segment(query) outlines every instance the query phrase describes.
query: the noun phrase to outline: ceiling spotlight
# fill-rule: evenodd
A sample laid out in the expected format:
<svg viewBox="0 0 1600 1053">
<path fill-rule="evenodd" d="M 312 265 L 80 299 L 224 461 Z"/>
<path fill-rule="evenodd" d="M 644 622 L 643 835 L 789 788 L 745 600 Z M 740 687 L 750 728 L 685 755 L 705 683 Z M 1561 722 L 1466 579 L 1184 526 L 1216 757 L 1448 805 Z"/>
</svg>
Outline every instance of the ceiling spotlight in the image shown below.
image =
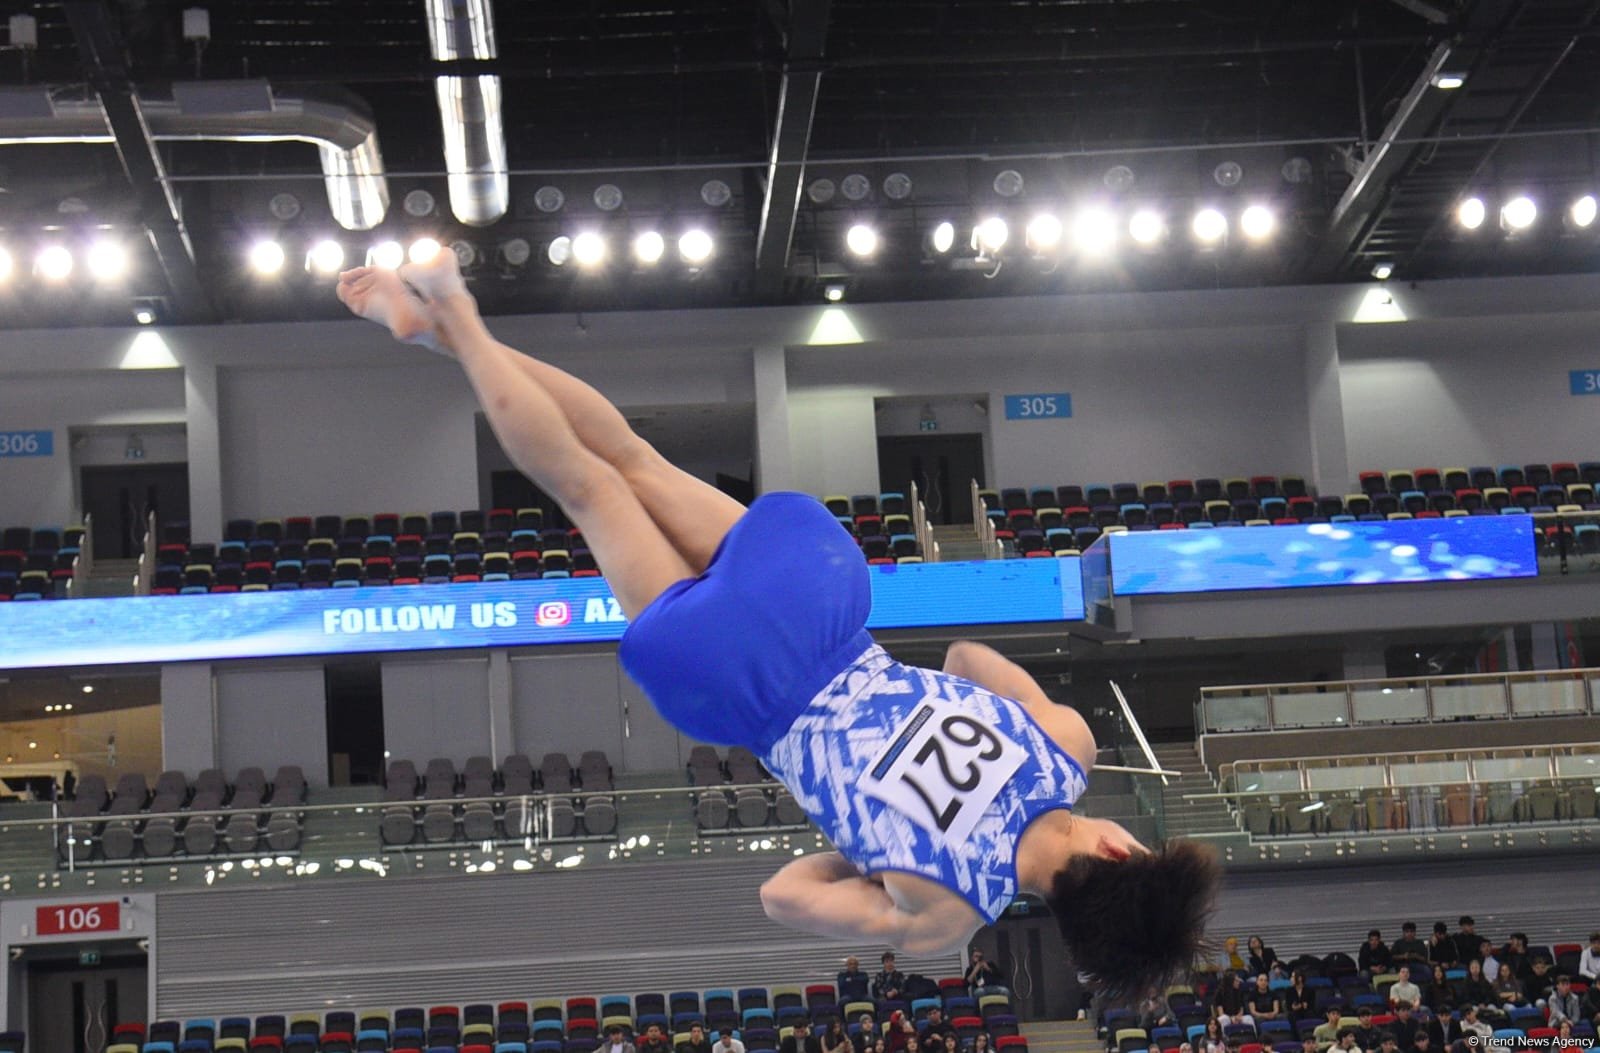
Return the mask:
<svg viewBox="0 0 1600 1053">
<path fill-rule="evenodd" d="M 658 231 L 644 231 L 637 235 L 632 241 L 632 251 L 635 259 L 641 264 L 652 265 L 658 262 L 664 254 L 665 244 L 663 236 Z"/>
<path fill-rule="evenodd" d="M 606 243 L 600 234 L 592 231 L 583 231 L 572 238 L 572 257 L 581 267 L 595 267 L 606 258 Z"/>
<path fill-rule="evenodd" d="M 907 173 L 901 172 L 894 172 L 886 176 L 883 182 L 883 192 L 889 199 L 898 201 L 907 199 L 911 194 L 913 189 L 913 181 Z"/>
<path fill-rule="evenodd" d="M 596 207 L 603 211 L 609 212 L 614 211 L 623 204 L 623 191 L 616 184 L 606 183 L 598 186 L 593 193 L 593 199 Z"/>
<path fill-rule="evenodd" d="M 1009 198 L 1017 196 L 1023 191 L 1025 184 L 1024 178 L 1019 171 L 1012 169 L 1006 169 L 998 173 L 995 177 L 992 184 L 995 193 L 999 196 Z"/>
<path fill-rule="evenodd" d="M 1082 210 L 1074 217 L 1072 231 L 1073 242 L 1078 251 L 1086 255 L 1102 255 L 1112 249 L 1115 244 L 1117 233 L 1117 224 L 1114 216 L 1104 208 L 1092 207 Z"/>
<path fill-rule="evenodd" d="M 147 307 L 141 307 L 134 310 L 134 317 L 136 324 L 143 325 L 150 325 L 154 323 L 156 316 L 153 310 Z"/>
<path fill-rule="evenodd" d="M 1135 243 L 1144 246 L 1152 246 L 1161 240 L 1165 233 L 1165 223 L 1161 215 L 1153 209 L 1140 209 L 1133 214 L 1129 222 L 1129 234 Z"/>
<path fill-rule="evenodd" d="M 563 266 L 570 260 L 573 254 L 572 239 L 564 234 L 552 240 L 547 249 L 547 258 L 552 265 Z"/>
<path fill-rule="evenodd" d="M 1486 217 L 1486 208 L 1482 199 L 1477 197 L 1471 197 L 1462 201 L 1458 206 L 1456 212 L 1456 221 L 1464 228 L 1468 230 L 1476 230 L 1482 225 Z"/>
<path fill-rule="evenodd" d="M 865 224 L 854 224 L 847 231 L 845 240 L 848 250 L 854 255 L 860 257 L 867 257 L 873 255 L 879 247 L 879 236 L 873 228 Z"/>
<path fill-rule="evenodd" d="M 1578 229 L 1587 229 L 1594 223 L 1597 213 L 1597 203 L 1594 195 L 1584 195 L 1573 202 L 1568 211 L 1567 218 L 1571 226 Z"/>
<path fill-rule="evenodd" d="M 442 248 L 441 244 L 435 239 L 430 237 L 423 237 L 412 242 L 406 255 L 412 264 L 426 264 L 438 256 Z"/>
<path fill-rule="evenodd" d="M 840 302 L 844 299 L 845 293 L 845 286 L 841 283 L 830 283 L 825 286 L 824 295 L 827 302 L 834 303 Z"/>
<path fill-rule="evenodd" d="M 1442 90 L 1455 90 L 1463 87 L 1466 81 L 1466 74 L 1462 72 L 1447 72 L 1441 71 L 1430 78 L 1433 86 Z"/>
<path fill-rule="evenodd" d="M 1272 210 L 1263 205 L 1255 204 L 1247 207 L 1240 216 L 1240 228 L 1247 238 L 1254 241 L 1259 241 L 1270 237 L 1276 226 L 1276 218 Z"/>
<path fill-rule="evenodd" d="M 974 229 L 972 239 L 972 247 L 982 255 L 988 256 L 996 254 L 1006 243 L 1009 234 L 1008 227 L 1004 220 L 997 217 L 990 217 L 980 222 Z"/>
<path fill-rule="evenodd" d="M 1500 218 L 1502 227 L 1509 232 L 1521 232 L 1532 226 L 1537 217 L 1537 208 L 1532 199 L 1524 195 L 1520 195 L 1506 202 L 1502 207 Z"/>
<path fill-rule="evenodd" d="M 955 237 L 955 228 L 952 222 L 942 221 L 934 227 L 930 235 L 930 246 L 934 252 L 941 255 L 949 252 L 953 248 Z"/>
<path fill-rule="evenodd" d="M 1059 248 L 1063 233 L 1063 226 L 1059 218 L 1051 213 L 1041 213 L 1030 220 L 1025 229 L 1025 241 L 1028 247 L 1035 252 L 1046 253 L 1052 252 Z"/>
<path fill-rule="evenodd" d="M 300 200 L 293 193 L 282 192 L 273 196 L 268 203 L 269 212 L 275 219 L 286 222 L 292 220 L 300 215 L 302 208 Z"/>
<path fill-rule="evenodd" d="M 679 239 L 678 246 L 680 254 L 684 260 L 692 264 L 700 264 L 709 259 L 712 254 L 714 246 L 711 235 L 702 229 L 696 228 L 684 233 Z"/>
<path fill-rule="evenodd" d="M 1137 180 L 1134 172 L 1128 165 L 1116 165 L 1107 170 L 1102 177 L 1103 184 L 1109 189 L 1115 191 L 1122 191 L 1131 188 Z"/>
<path fill-rule="evenodd" d="M 1311 162 L 1303 156 L 1294 156 L 1284 162 L 1280 169 L 1281 176 L 1286 183 L 1301 185 L 1311 182 L 1313 175 L 1313 170 Z"/>
<path fill-rule="evenodd" d="M 1380 281 L 1388 280 L 1392 276 L 1394 268 L 1393 264 L 1388 262 L 1381 262 L 1376 264 L 1372 267 L 1371 274 L 1374 279 Z"/>
<path fill-rule="evenodd" d="M 564 205 L 565 198 L 564 194 L 559 188 L 552 185 L 544 185 L 537 189 L 534 196 L 534 204 L 541 212 L 552 213 L 561 210 Z"/>
<path fill-rule="evenodd" d="M 86 267 L 92 277 L 99 281 L 113 281 L 119 279 L 125 275 L 128 265 L 127 253 L 122 245 L 113 241 L 103 240 L 95 243 L 89 248 L 86 257 Z"/>
<path fill-rule="evenodd" d="M 708 207 L 717 208 L 725 207 L 732 199 L 732 190 L 728 183 L 720 179 L 710 179 L 703 183 L 700 192 L 701 199 Z"/>
<path fill-rule="evenodd" d="M 274 275 L 281 271 L 285 261 L 285 254 L 281 245 L 274 240 L 263 239 L 253 243 L 248 252 L 248 260 L 251 267 L 257 274 L 265 276 Z"/>
<path fill-rule="evenodd" d="M 397 240 L 387 240 L 374 245 L 368 252 L 367 261 L 368 265 L 384 269 L 395 270 L 405 261 L 405 250 Z"/>
<path fill-rule="evenodd" d="M 450 243 L 449 248 L 456 257 L 459 269 L 465 270 L 471 267 L 478 261 L 479 251 L 475 245 L 468 241 L 459 239 Z"/>
<path fill-rule="evenodd" d="M 840 192 L 848 201 L 859 202 L 870 197 L 872 186 L 870 179 L 862 173 L 853 173 L 844 177 L 840 184 Z"/>
<path fill-rule="evenodd" d="M 502 242 L 499 247 L 499 251 L 502 258 L 509 265 L 519 267 L 525 265 L 531 257 L 531 245 L 525 238 L 515 237 Z"/>
<path fill-rule="evenodd" d="M 1233 161 L 1224 161 L 1215 166 L 1212 175 L 1215 182 L 1221 187 L 1228 188 L 1236 186 L 1241 182 L 1243 175 L 1242 166 Z"/>
<path fill-rule="evenodd" d="M 38 275 L 48 281 L 57 282 L 65 280 L 72 273 L 74 262 L 71 252 L 63 246 L 53 245 L 41 250 L 35 260 L 35 270 Z"/>
<path fill-rule="evenodd" d="M 433 214 L 436 208 L 436 199 L 432 193 L 424 189 L 419 189 L 410 190 L 403 199 L 403 209 L 407 215 L 417 218 L 423 218 Z"/>
<path fill-rule="evenodd" d="M 1192 230 L 1195 237 L 1203 243 L 1214 243 L 1221 240 L 1226 235 L 1228 227 L 1227 221 L 1221 212 L 1213 208 L 1204 208 L 1196 213 L 1192 221 Z"/>
<path fill-rule="evenodd" d="M 818 178 L 810 183 L 807 189 L 807 195 L 814 204 L 822 205 L 831 201 L 835 195 L 837 189 L 834 182 L 827 178 Z"/>
<path fill-rule="evenodd" d="M 314 244 L 308 252 L 306 263 L 307 269 L 315 273 L 326 276 L 338 272 L 343 265 L 345 257 L 344 246 L 334 239 L 324 239 Z"/>
</svg>

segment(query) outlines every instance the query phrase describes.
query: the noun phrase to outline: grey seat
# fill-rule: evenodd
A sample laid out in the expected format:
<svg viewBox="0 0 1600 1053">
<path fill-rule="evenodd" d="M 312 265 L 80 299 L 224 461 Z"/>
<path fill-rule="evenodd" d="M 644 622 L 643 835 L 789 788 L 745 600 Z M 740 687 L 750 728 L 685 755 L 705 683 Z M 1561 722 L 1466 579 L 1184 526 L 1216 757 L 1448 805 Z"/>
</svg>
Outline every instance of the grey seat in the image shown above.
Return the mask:
<svg viewBox="0 0 1600 1053">
<path fill-rule="evenodd" d="M 258 847 L 260 836 L 260 816 L 252 810 L 262 806 L 262 790 L 252 787 L 236 786 L 229 808 L 234 809 L 244 809 L 244 811 L 226 817 L 218 830 L 225 850 L 234 853 L 246 853 L 254 851 Z"/>
<path fill-rule="evenodd" d="M 775 821 L 781 826 L 798 826 L 807 823 L 807 817 L 796 799 L 787 789 L 783 788 L 776 792 L 774 802 L 774 809 Z"/>
<path fill-rule="evenodd" d="M 417 797 L 419 779 L 414 764 L 408 760 L 391 760 L 387 770 L 383 800 L 387 806 L 380 815 L 380 837 L 385 845 L 407 845 L 412 843 L 417 834 L 415 813 L 411 804 Z"/>
<path fill-rule="evenodd" d="M 130 817 L 144 810 L 149 797 L 149 790 L 143 774 L 129 773 L 118 778 L 115 794 L 105 814 L 109 818 L 100 831 L 101 852 L 106 859 L 131 859 L 137 843 L 135 822 Z"/>
<path fill-rule="evenodd" d="M 697 826 L 702 830 L 721 830 L 727 828 L 731 819 L 731 809 L 725 792 L 720 790 L 708 790 L 697 795 L 695 799 L 695 815 Z"/>
<path fill-rule="evenodd" d="M 605 753 L 599 750 L 589 750 L 581 755 L 578 767 L 579 778 L 586 792 L 614 790 L 613 769 Z"/>
<path fill-rule="evenodd" d="M 153 818 L 146 821 L 140 835 L 141 846 L 145 856 L 150 857 L 170 856 L 176 848 L 178 819 L 174 818 Z M 167 771 L 158 776 L 154 795 L 148 810 L 157 813 L 176 812 L 182 808 L 188 797 L 188 786 L 186 778 L 181 772 Z"/>
<path fill-rule="evenodd" d="M 275 852 L 292 852 L 299 848 L 302 836 L 302 825 L 298 813 L 276 812 L 269 816 L 266 828 L 266 839 L 268 847 Z"/>
<path fill-rule="evenodd" d="M 771 805 L 764 791 L 755 787 L 745 787 L 735 791 L 735 810 L 740 826 L 748 828 L 767 825 L 771 811 Z"/>
<path fill-rule="evenodd" d="M 253 791 L 257 796 L 257 800 L 264 799 L 267 791 L 268 784 L 262 769 L 258 767 L 245 767 L 238 772 L 234 781 L 235 792 L 244 791 Z"/>
<path fill-rule="evenodd" d="M 109 796 L 105 779 L 100 775 L 86 774 L 78 783 L 73 799 L 60 810 L 63 818 L 89 819 L 100 815 L 107 805 Z M 73 823 L 63 826 L 59 843 L 60 857 L 64 860 L 71 855 L 77 858 L 87 858 L 97 843 L 98 823 Z"/>
<path fill-rule="evenodd" d="M 285 765 L 279 767 L 273 778 L 273 786 L 272 803 L 277 807 L 304 803 L 308 795 L 308 788 L 302 768 L 296 765 Z"/>
<path fill-rule="evenodd" d="M 503 814 L 503 827 L 505 836 L 515 839 L 531 836 L 533 831 L 533 818 L 521 799 L 534 793 L 534 770 L 527 756 L 522 754 L 515 754 L 507 757 L 501 769 L 502 791 L 506 798 Z"/>
<path fill-rule="evenodd" d="M 576 834 L 577 816 L 571 801 L 565 798 L 553 798 L 549 803 L 550 829 L 547 836 L 558 839 L 569 838 Z"/>
<path fill-rule="evenodd" d="M 608 796 L 586 798 L 582 818 L 585 831 L 593 836 L 609 836 L 615 832 L 617 824 L 617 812 L 614 799 Z"/>
<path fill-rule="evenodd" d="M 493 839 L 495 835 L 495 816 L 492 802 L 470 802 L 462 805 L 461 826 L 463 837 L 470 841 L 484 841 Z M 491 759 L 486 756 L 475 756 L 468 759 L 463 770 L 462 787 L 463 796 L 469 798 L 484 798 L 494 795 L 494 773 Z"/>
<path fill-rule="evenodd" d="M 434 758 L 427 763 L 423 779 L 422 799 L 432 802 L 450 801 L 456 795 L 456 774 L 453 762 L 445 758 Z M 456 819 L 453 805 L 446 803 L 430 803 L 423 809 L 422 828 L 424 839 L 431 844 L 452 840 L 456 832 Z"/>
<path fill-rule="evenodd" d="M 218 841 L 219 817 L 210 815 L 192 815 L 183 822 L 182 836 L 185 852 L 192 856 L 208 855 L 216 851 Z M 188 807 L 191 812 L 201 812 L 223 808 L 226 790 L 225 784 L 209 783 L 203 788 L 198 788 Z"/>
<path fill-rule="evenodd" d="M 727 766 L 730 778 L 734 783 L 755 783 L 765 781 L 770 777 L 753 753 L 745 747 L 734 746 L 729 749 Z"/>
<path fill-rule="evenodd" d="M 540 776 L 543 790 L 548 793 L 561 793 L 570 792 L 573 787 L 573 769 L 567 756 L 562 753 L 552 752 L 545 755 L 540 765 Z"/>
</svg>

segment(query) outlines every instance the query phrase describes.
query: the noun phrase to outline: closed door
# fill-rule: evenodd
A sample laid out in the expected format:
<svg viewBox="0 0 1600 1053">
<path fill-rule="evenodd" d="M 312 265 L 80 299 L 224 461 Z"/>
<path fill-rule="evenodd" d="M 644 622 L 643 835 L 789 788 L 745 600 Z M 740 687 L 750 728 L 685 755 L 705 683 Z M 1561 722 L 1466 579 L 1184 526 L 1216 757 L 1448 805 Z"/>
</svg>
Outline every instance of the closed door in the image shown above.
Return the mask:
<svg viewBox="0 0 1600 1053">
<path fill-rule="evenodd" d="M 983 486 L 983 435 L 969 434 L 882 436 L 878 440 L 881 490 L 908 493 L 910 483 L 915 482 L 930 523 L 937 525 L 972 523 L 970 484 L 975 479 Z"/>
<path fill-rule="evenodd" d="M 28 971 L 29 1009 L 27 1028 L 30 1049 L 57 1053 L 98 1053 L 106 1047 L 112 1029 L 117 1023 L 147 1020 L 147 970 L 144 965 L 125 962 L 86 967 L 73 962 L 56 963 L 44 961 L 31 963 Z"/>
<path fill-rule="evenodd" d="M 92 517 L 95 555 L 106 560 L 136 558 L 141 554 L 148 515 L 155 513 L 159 523 L 176 523 L 190 518 L 187 464 L 157 464 L 134 466 L 84 467 L 81 471 L 81 499 L 84 513 Z"/>
</svg>

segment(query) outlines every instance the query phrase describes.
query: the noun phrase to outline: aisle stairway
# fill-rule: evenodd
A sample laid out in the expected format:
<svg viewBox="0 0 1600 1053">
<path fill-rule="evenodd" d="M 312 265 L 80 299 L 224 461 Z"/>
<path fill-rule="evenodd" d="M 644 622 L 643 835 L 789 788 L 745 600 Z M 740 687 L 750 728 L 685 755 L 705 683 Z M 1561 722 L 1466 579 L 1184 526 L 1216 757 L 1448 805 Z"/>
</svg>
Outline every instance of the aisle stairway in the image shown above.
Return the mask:
<svg viewBox="0 0 1600 1053">
<path fill-rule="evenodd" d="M 1080 1020 L 1062 1021 L 1028 1021 L 1021 1024 L 1021 1032 L 1028 1042 L 1029 1053 L 1105 1053 L 1105 1044 L 1096 1035 L 1091 1023 Z"/>
<path fill-rule="evenodd" d="M 1167 837 L 1194 837 L 1219 842 L 1233 840 L 1242 845 L 1249 842 L 1237 821 L 1220 799 L 1188 801 L 1184 795 L 1215 793 L 1218 788 L 1210 774 L 1204 767 L 1192 743 L 1155 744 L 1152 749 L 1163 769 L 1181 772 L 1182 778 L 1170 779 L 1163 791 L 1163 805 Z"/>
<path fill-rule="evenodd" d="M 134 594 L 133 580 L 138 571 L 138 559 L 96 559 L 81 598 L 114 597 L 130 596 Z"/>
<path fill-rule="evenodd" d="M 940 550 L 940 560 L 944 562 L 979 560 L 985 559 L 982 543 L 978 537 L 973 526 L 969 524 L 962 525 L 935 525 L 931 527 L 932 535 Z"/>
</svg>

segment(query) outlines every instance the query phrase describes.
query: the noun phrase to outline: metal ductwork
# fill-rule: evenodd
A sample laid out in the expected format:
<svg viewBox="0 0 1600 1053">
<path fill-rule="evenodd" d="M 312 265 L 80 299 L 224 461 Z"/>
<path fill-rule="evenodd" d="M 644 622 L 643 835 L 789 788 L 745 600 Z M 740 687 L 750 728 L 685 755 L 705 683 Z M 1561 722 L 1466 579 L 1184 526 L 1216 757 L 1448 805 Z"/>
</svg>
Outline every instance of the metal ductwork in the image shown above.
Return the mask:
<svg viewBox="0 0 1600 1053">
<path fill-rule="evenodd" d="M 155 141 L 307 142 L 318 147 L 331 213 L 340 226 L 349 230 L 369 230 L 383 220 L 390 199 L 374 119 L 358 99 L 343 92 L 319 93 L 315 96 L 287 96 L 276 92 L 266 81 L 198 81 L 173 84 L 173 99 L 140 98 L 139 106 Z M 115 141 L 99 98 L 83 95 L 81 89 L 38 87 L 0 88 L 0 145 L 51 143 L 111 143 Z"/>
<path fill-rule="evenodd" d="M 470 226 L 487 226 L 505 215 L 510 203 L 500 77 L 488 76 L 439 76 L 435 81 L 442 126 L 451 210 L 459 221 Z M 435 61 L 488 60 L 497 58 L 491 0 L 425 0 L 430 47 Z"/>
</svg>

